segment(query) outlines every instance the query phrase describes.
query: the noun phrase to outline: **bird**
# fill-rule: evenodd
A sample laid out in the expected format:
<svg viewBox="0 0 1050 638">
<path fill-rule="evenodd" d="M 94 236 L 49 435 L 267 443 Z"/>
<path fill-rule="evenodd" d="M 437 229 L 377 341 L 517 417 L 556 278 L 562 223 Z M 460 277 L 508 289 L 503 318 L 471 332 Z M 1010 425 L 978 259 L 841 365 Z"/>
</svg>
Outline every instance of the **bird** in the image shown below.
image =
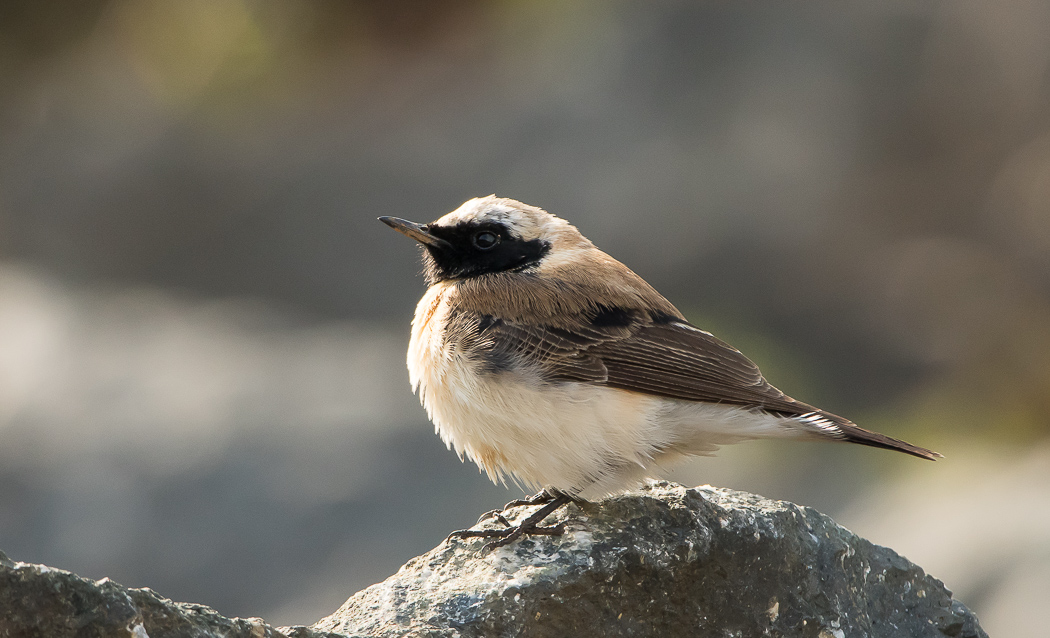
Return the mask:
<svg viewBox="0 0 1050 638">
<path fill-rule="evenodd" d="M 753 439 L 787 439 L 848 442 L 898 451 L 932 461 L 941 454 L 862 428 L 847 419 L 789 397 L 766 380 L 756 365 L 738 350 L 695 325 L 639 275 L 595 246 L 566 220 L 516 200 L 491 195 L 468 200 L 457 209 L 425 225 L 390 216 L 378 220 L 420 243 L 427 290 L 415 309 L 407 357 L 410 384 L 446 446 L 477 464 L 493 482 L 512 480 L 539 493 L 506 505 L 543 505 L 515 527 L 497 509 L 481 518 L 498 518 L 502 529 L 459 530 L 449 537 L 495 539 L 484 546 L 492 550 L 526 535 L 559 535 L 565 526 L 542 526 L 543 519 L 565 504 L 592 500 L 634 487 L 669 465 L 693 456 L 713 454 L 721 446 Z"/>
</svg>

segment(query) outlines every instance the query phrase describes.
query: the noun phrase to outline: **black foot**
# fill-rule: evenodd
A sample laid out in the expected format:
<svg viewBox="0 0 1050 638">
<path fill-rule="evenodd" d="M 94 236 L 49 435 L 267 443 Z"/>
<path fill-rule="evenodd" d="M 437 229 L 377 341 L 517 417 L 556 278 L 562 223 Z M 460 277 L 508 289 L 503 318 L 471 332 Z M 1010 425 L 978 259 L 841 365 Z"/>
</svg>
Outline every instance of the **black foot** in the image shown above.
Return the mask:
<svg viewBox="0 0 1050 638">
<path fill-rule="evenodd" d="M 533 500 L 543 495 L 539 503 L 545 503 L 543 507 L 529 516 L 516 526 L 511 526 L 500 511 L 494 515 L 501 523 L 507 525 L 506 529 L 488 530 L 461 530 L 452 532 L 446 540 L 454 538 L 495 538 L 496 540 L 485 544 L 482 549 L 483 553 L 509 544 L 524 535 L 535 535 L 558 536 L 564 533 L 564 522 L 554 526 L 539 526 L 539 522 L 562 506 L 571 502 L 571 498 L 562 494 L 554 496 L 545 491 L 533 497 L 512 502 L 508 507 L 515 506 L 511 504 L 539 504 Z"/>
<path fill-rule="evenodd" d="M 515 507 L 530 505 L 539 505 L 546 504 L 554 500 L 557 497 L 546 489 L 545 489 L 532 496 L 522 499 L 516 499 L 507 503 L 500 509 L 495 509 L 487 512 L 481 515 L 475 525 L 479 524 L 490 519 L 495 518 L 507 527 L 511 526 L 503 515 L 506 510 Z"/>
</svg>

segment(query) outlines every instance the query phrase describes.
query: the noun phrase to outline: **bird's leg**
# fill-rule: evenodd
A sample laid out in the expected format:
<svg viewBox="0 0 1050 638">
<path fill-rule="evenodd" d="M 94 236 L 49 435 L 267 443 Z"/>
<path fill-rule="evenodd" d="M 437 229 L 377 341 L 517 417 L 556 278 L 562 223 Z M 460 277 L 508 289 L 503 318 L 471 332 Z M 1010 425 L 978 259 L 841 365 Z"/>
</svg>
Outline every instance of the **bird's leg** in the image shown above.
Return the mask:
<svg viewBox="0 0 1050 638">
<path fill-rule="evenodd" d="M 511 501 L 504 505 L 503 511 L 512 507 L 527 505 L 537 505 L 546 504 L 556 499 L 560 493 L 552 490 L 544 489 L 536 494 L 522 499 L 516 499 Z"/>
<path fill-rule="evenodd" d="M 509 508 L 527 505 L 537 505 L 549 503 L 557 497 L 545 488 L 536 494 L 522 499 L 516 499 L 507 503 L 500 509 L 491 510 L 481 515 L 475 525 L 479 524 L 491 518 L 495 518 L 507 527 L 512 526 L 502 514 Z"/>
<path fill-rule="evenodd" d="M 529 516 L 516 526 L 509 526 L 505 529 L 489 530 L 461 530 L 451 533 L 446 541 L 455 538 L 493 538 L 497 540 L 485 544 L 481 551 L 486 551 L 507 545 L 524 535 L 537 535 L 558 536 L 564 533 L 564 523 L 546 527 L 539 525 L 546 517 L 564 505 L 573 501 L 570 497 L 560 493 L 555 496 L 550 494 L 541 502 L 545 502 L 544 506 Z"/>
</svg>

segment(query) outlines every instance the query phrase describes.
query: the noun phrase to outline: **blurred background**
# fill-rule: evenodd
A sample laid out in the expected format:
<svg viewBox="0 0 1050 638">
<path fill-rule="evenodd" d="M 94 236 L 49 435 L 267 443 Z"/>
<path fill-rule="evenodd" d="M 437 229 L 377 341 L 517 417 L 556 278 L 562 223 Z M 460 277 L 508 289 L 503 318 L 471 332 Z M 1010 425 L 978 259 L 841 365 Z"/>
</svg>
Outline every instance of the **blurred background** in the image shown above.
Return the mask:
<svg viewBox="0 0 1050 638">
<path fill-rule="evenodd" d="M 564 218 L 655 285 L 697 323 L 741 348 L 785 391 L 870 427 L 946 454 L 937 464 L 856 446 L 749 442 L 667 473 L 671 480 L 754 491 L 818 508 L 874 542 L 891 546 L 946 582 L 994 634 L 1032 632 L 1050 577 L 1050 3 L 1045 0 L 843 3 L 356 0 L 88 0 L 76 3 L 6 0 L 0 6 L 0 547 L 16 560 L 40 562 L 279 624 L 310 623 L 520 491 L 493 486 L 443 447 L 409 389 L 404 363 L 410 317 L 423 288 L 416 247 L 374 219 L 385 214 L 429 222 L 471 197 L 494 193 L 538 205 Z"/>
</svg>

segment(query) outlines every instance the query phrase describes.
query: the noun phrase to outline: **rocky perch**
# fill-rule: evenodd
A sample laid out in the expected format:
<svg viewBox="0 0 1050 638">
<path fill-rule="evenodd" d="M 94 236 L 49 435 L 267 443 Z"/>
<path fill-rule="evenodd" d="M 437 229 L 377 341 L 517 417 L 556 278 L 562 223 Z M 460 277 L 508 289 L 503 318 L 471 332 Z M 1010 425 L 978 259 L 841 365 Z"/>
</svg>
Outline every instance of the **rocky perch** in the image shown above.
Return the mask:
<svg viewBox="0 0 1050 638">
<path fill-rule="evenodd" d="M 410 561 L 393 576 L 352 596 L 338 611 L 310 627 L 274 628 L 259 619 L 228 619 L 204 606 L 171 602 L 146 589 L 126 589 L 106 579 L 94 582 L 64 571 L 11 561 L 0 553 L 0 636 L 230 637 L 287 636 L 291 638 L 353 637 L 586 636 L 802 636 L 818 638 L 927 636 L 986 637 L 975 616 L 937 580 L 891 550 L 865 541 L 814 510 L 745 493 L 709 487 L 691 489 L 660 482 L 636 492 L 580 507 L 572 504 L 550 518 L 566 522 L 567 532 L 561 537 L 532 537 L 488 553 L 479 553 L 482 540 L 452 541 Z M 529 507 L 508 511 L 514 519 L 528 514 Z"/>
</svg>

